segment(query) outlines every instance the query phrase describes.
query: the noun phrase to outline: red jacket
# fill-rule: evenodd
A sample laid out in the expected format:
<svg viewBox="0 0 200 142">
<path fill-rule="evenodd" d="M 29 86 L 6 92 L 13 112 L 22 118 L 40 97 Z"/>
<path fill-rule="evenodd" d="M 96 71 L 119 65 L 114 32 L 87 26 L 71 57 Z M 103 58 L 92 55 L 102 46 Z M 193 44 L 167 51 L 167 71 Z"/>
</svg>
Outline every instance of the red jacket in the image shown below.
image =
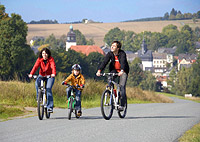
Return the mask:
<svg viewBox="0 0 200 142">
<path fill-rule="evenodd" d="M 40 66 L 39 74 L 43 76 L 54 74 L 56 75 L 56 66 L 54 60 L 54 58 L 52 57 L 48 58 L 47 61 L 46 66 L 43 60 L 43 58 L 38 58 L 33 68 L 30 73 L 31 74 L 33 75 L 37 70 Z"/>
</svg>

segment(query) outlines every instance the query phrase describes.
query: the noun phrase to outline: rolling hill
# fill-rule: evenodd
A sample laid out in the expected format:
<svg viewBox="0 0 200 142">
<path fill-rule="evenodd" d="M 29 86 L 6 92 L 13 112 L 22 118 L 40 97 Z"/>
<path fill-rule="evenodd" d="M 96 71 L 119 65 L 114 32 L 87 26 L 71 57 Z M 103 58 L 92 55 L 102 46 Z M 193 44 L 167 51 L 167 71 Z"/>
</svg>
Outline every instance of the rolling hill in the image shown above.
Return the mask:
<svg viewBox="0 0 200 142">
<path fill-rule="evenodd" d="M 164 27 L 170 24 L 176 25 L 179 29 L 186 24 L 187 24 L 194 29 L 194 28 L 198 26 L 200 27 L 200 20 L 198 20 L 198 22 L 194 24 L 192 20 L 177 20 L 175 21 L 158 21 L 138 22 L 129 22 L 109 23 L 97 23 L 77 24 L 72 24 L 74 29 L 78 29 L 88 39 L 92 38 L 95 42 L 95 45 L 101 46 L 105 44 L 104 43 L 103 40 L 106 33 L 111 29 L 118 27 L 122 30 L 128 31 L 134 31 L 135 33 L 139 33 L 145 31 L 157 32 L 161 32 L 163 28 Z M 31 39 L 35 36 L 42 36 L 46 38 L 47 37 L 52 34 L 53 34 L 58 38 L 64 34 L 66 35 L 68 33 L 70 24 L 28 24 L 28 29 L 27 42 L 29 43 Z"/>
</svg>

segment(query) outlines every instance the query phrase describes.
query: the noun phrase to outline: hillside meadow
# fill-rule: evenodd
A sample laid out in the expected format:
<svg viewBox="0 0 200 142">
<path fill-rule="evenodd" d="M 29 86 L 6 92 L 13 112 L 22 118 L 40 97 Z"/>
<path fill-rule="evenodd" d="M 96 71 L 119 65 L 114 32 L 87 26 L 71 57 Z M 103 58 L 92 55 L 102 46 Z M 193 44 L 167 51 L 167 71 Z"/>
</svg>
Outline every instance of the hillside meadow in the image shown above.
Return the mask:
<svg viewBox="0 0 200 142">
<path fill-rule="evenodd" d="M 195 23 L 194 24 L 192 20 L 175 20 L 173 21 L 155 21 L 135 22 L 129 22 L 109 23 L 89 23 L 85 24 L 81 23 L 81 24 L 28 24 L 28 29 L 27 42 L 29 43 L 31 39 L 35 36 L 42 36 L 46 38 L 47 37 L 52 34 L 53 34 L 58 38 L 64 34 L 66 36 L 69 31 L 69 29 L 70 25 L 72 25 L 74 30 L 78 30 L 88 39 L 92 39 L 95 41 L 95 45 L 101 46 L 105 45 L 104 44 L 103 40 L 106 33 L 110 30 L 116 27 L 118 27 L 122 30 L 128 31 L 133 31 L 136 33 L 140 33 L 144 31 L 159 32 L 161 32 L 163 28 L 164 27 L 171 24 L 176 25 L 180 31 L 180 28 L 186 24 L 187 24 L 193 29 L 198 26 L 200 27 L 200 20 L 197 20 L 199 21 Z"/>
</svg>

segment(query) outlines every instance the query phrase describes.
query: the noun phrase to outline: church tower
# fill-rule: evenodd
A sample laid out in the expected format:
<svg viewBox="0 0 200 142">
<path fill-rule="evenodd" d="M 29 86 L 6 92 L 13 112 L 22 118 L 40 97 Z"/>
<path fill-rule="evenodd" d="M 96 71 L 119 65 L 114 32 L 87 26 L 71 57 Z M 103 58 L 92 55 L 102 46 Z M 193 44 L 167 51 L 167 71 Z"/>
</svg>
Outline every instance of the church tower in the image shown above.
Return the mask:
<svg viewBox="0 0 200 142">
<path fill-rule="evenodd" d="M 73 27 L 71 24 L 70 29 L 70 30 L 67 35 L 66 47 L 66 51 L 70 50 L 69 49 L 72 45 L 76 45 L 76 36 L 74 32 L 73 31 Z"/>
</svg>

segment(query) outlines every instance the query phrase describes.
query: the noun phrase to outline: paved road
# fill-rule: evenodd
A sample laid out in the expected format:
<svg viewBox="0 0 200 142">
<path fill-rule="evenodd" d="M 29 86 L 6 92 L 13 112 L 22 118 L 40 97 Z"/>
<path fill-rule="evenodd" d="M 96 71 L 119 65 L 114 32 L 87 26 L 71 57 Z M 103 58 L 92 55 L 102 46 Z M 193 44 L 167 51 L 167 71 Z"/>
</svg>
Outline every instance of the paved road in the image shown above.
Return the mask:
<svg viewBox="0 0 200 142">
<path fill-rule="evenodd" d="M 71 118 L 73 119 L 69 121 L 67 118 L 67 110 L 63 109 L 55 109 L 50 119 L 38 120 L 37 116 L 35 117 L 11 120 L 3 122 L 0 122 L 0 142 L 45 142 L 43 141 L 60 142 L 68 141 L 77 142 L 116 142 L 114 141 L 123 142 L 176 142 L 179 137 L 186 131 L 196 124 L 200 122 L 200 103 L 196 103 L 191 101 L 177 99 L 173 98 L 176 103 L 170 104 L 157 103 L 153 104 L 132 104 L 128 105 L 128 111 L 127 115 L 125 119 L 120 119 L 115 110 L 113 117 L 109 120 L 105 120 L 101 117 L 100 108 L 96 108 L 83 110 L 83 116 L 79 119 Z"/>
</svg>

